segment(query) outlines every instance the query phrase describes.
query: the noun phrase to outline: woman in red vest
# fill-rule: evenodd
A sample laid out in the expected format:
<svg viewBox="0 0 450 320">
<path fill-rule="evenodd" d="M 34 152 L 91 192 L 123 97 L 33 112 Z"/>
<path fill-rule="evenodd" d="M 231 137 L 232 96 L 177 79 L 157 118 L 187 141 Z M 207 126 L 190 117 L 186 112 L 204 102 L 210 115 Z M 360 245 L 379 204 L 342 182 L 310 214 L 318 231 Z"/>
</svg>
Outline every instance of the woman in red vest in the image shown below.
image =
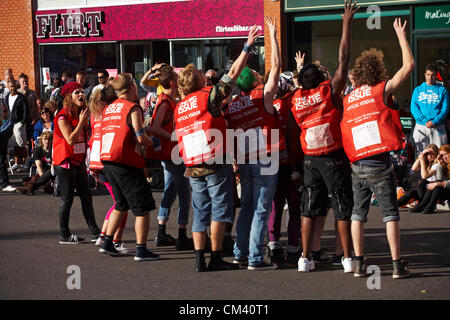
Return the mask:
<svg viewBox="0 0 450 320">
<path fill-rule="evenodd" d="M 392 93 L 404 83 L 414 68 L 415 62 L 407 40 L 406 23 L 402 24 L 398 17 L 393 25 L 398 38 L 402 54 L 403 65 L 397 72 L 392 79 L 388 79 L 382 52 L 375 49 L 366 50 L 357 58 L 353 71 L 355 88 L 351 93 L 344 97 L 344 110 L 341 126 L 343 145 L 346 153 L 352 165 L 352 179 L 354 198 L 354 205 L 351 220 L 351 230 L 356 264 L 354 277 L 366 277 L 366 263 L 363 256 L 364 250 L 364 225 L 367 221 L 367 217 L 372 193 L 375 193 L 382 212 L 393 262 L 393 279 L 409 277 L 409 271 L 400 256 L 400 245 L 399 214 L 397 204 L 395 176 L 389 155 L 390 151 L 402 149 L 403 145 L 403 136 L 398 111 L 393 109 Z"/>
<path fill-rule="evenodd" d="M 102 115 L 104 108 L 114 101 L 118 97 L 111 91 L 115 90 L 110 86 L 105 86 L 101 89 L 97 90 L 91 95 L 89 108 L 91 115 L 90 119 L 91 127 L 91 137 L 89 143 L 90 150 L 89 157 L 89 168 L 91 172 L 93 172 L 96 179 L 101 181 L 107 189 L 111 196 L 114 202 L 113 206 L 108 210 L 102 226 L 100 237 L 97 239 L 96 243 L 97 247 L 102 245 L 105 237 L 110 215 L 113 211 L 115 207 L 115 200 L 111 185 L 103 171 L 103 165 L 100 160 L 101 136 Z M 122 221 L 114 236 L 113 243 L 115 248 L 121 253 L 129 253 L 131 250 L 125 247 L 125 243 L 121 241 L 123 232 L 127 222 L 128 212 L 123 215 Z"/>
<path fill-rule="evenodd" d="M 83 215 L 88 225 L 94 241 L 99 237 L 100 231 L 96 223 L 86 168 L 85 161 L 88 140 L 87 135 L 89 114 L 83 89 L 77 82 L 68 82 L 61 90 L 61 94 L 63 98 L 63 108 L 57 115 L 54 120 L 53 157 L 53 163 L 55 172 L 59 180 L 59 186 L 61 190 L 61 202 L 59 210 L 60 234 L 60 244 L 76 244 L 82 241 L 83 239 L 70 232 L 69 225 L 70 211 L 73 201 L 75 188 L 81 200 Z"/>
<path fill-rule="evenodd" d="M 112 80 L 111 85 L 115 92 L 110 94 L 117 95 L 117 99 L 103 110 L 102 117 L 102 134 L 100 159 L 104 167 L 104 172 L 111 184 L 116 203 L 115 208 L 110 215 L 105 238 L 99 251 L 113 256 L 120 254 L 113 245 L 113 236 L 119 227 L 125 213 L 130 209 L 135 216 L 136 248 L 135 261 L 150 261 L 159 259 L 159 255 L 148 250 L 146 245 L 149 231 L 149 211 L 156 209 L 150 186 L 145 179 L 143 169 L 145 164 L 141 146 L 153 147 L 153 141 L 145 132 L 143 128 L 143 110 L 138 104 L 138 93 L 136 84 L 131 74 L 127 73 L 122 73 Z M 104 101 L 110 100 L 109 95 Z"/>
</svg>

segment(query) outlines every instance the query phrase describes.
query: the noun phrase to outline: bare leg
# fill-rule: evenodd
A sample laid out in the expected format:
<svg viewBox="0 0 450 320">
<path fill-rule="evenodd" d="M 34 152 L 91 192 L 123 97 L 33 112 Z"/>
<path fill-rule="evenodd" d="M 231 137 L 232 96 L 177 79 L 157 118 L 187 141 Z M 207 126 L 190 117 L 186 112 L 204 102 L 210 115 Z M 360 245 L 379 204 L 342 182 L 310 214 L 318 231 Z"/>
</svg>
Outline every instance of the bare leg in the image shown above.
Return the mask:
<svg viewBox="0 0 450 320">
<path fill-rule="evenodd" d="M 351 233 L 353 241 L 353 245 L 355 253 L 355 256 L 361 256 L 362 258 L 364 251 L 364 222 L 358 221 L 352 221 L 351 224 Z"/>
<path fill-rule="evenodd" d="M 348 258 L 351 257 L 351 236 L 350 225 L 350 221 L 342 220 L 338 220 L 340 221 L 337 221 L 338 228 L 338 232 L 340 237 L 342 247 L 344 255 L 344 258 Z"/>
<path fill-rule="evenodd" d="M 386 223 L 386 227 L 387 237 L 392 257 L 392 260 L 396 260 L 400 259 L 400 232 L 399 225 L 398 221 L 390 221 Z"/>
<path fill-rule="evenodd" d="M 150 223 L 149 214 L 147 213 L 146 215 L 142 216 L 137 216 L 136 219 L 135 223 L 136 241 L 137 244 L 146 244 L 147 242 Z"/>
<path fill-rule="evenodd" d="M 195 250 L 204 250 L 206 241 L 207 234 L 205 230 L 204 232 L 192 232 Z"/>
<path fill-rule="evenodd" d="M 212 221 L 211 226 L 211 250 L 214 251 L 221 251 L 222 249 L 222 245 L 225 232 L 226 224 L 227 223 L 222 222 L 218 222 Z"/>
<path fill-rule="evenodd" d="M 305 257 L 309 260 L 311 260 L 311 246 L 313 238 L 313 234 L 314 226 L 315 219 L 308 218 L 306 217 L 302 217 L 301 229 L 302 237 L 302 247 L 303 251 L 302 256 L 304 259 Z"/>
</svg>

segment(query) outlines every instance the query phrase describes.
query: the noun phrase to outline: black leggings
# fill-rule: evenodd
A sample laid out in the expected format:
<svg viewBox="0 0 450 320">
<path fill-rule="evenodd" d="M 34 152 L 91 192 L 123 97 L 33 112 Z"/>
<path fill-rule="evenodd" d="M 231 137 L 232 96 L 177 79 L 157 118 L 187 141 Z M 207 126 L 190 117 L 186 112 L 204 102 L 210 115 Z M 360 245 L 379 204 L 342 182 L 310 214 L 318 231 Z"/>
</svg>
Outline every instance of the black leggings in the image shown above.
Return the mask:
<svg viewBox="0 0 450 320">
<path fill-rule="evenodd" d="M 100 234 L 100 230 L 96 222 L 89 183 L 85 165 L 84 163 L 78 166 L 71 164 L 69 169 L 65 169 L 55 165 L 55 172 L 59 179 L 59 185 L 61 192 L 61 202 L 59 210 L 60 236 L 63 238 L 68 238 L 71 234 L 69 227 L 70 212 L 74 197 L 74 191 L 76 189 L 80 198 L 82 206 L 82 212 L 90 231 L 94 237 L 98 237 Z"/>
</svg>

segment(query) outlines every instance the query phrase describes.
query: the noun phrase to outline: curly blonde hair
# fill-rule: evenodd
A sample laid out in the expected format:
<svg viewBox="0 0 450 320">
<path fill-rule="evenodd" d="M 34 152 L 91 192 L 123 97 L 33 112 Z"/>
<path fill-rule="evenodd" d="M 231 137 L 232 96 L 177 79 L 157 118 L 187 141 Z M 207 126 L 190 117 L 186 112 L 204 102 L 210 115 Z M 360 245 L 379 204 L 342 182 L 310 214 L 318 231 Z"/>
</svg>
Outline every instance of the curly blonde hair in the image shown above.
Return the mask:
<svg viewBox="0 0 450 320">
<path fill-rule="evenodd" d="M 363 85 L 373 86 L 379 83 L 384 80 L 388 80 L 387 70 L 383 61 L 384 55 L 382 51 L 374 48 L 371 48 L 362 52 L 360 56 L 356 60 L 355 65 L 353 68 L 353 75 L 356 87 Z"/>
<path fill-rule="evenodd" d="M 184 69 L 179 72 L 178 83 L 179 88 L 185 96 L 198 90 L 203 89 L 201 88 L 199 75 L 195 73 L 195 68 L 194 64 L 190 63 L 192 64 L 187 65 Z"/>
</svg>

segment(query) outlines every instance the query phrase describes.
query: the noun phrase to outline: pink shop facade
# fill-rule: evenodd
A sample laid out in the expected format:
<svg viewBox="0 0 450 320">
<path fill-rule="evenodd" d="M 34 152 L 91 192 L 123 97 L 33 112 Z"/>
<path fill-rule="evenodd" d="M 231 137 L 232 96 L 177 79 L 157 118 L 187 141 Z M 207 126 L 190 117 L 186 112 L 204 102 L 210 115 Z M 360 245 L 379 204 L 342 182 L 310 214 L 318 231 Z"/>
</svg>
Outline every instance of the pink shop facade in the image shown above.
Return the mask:
<svg viewBox="0 0 450 320">
<path fill-rule="evenodd" d="M 35 15 L 35 37 L 39 46 L 40 68 L 45 70 L 49 69 L 50 75 L 54 77 L 68 69 L 75 72 L 82 68 L 88 73 L 88 82 L 95 82 L 96 72 L 100 69 L 106 69 L 112 72 L 131 72 L 138 81 L 155 62 L 166 62 L 178 68 L 193 63 L 202 70 L 215 69 L 219 74 L 224 70 L 229 60 L 235 59 L 241 51 L 250 27 L 255 24 L 262 29 L 264 25 L 263 14 L 263 0 L 231 0 L 213 1 L 209 0 L 183 1 L 160 1 L 130 0 L 116 1 L 88 0 L 58 1 L 58 5 L 65 8 L 56 8 L 49 5 L 55 2 L 41 0 Z M 257 54 L 251 57 L 250 65 L 264 74 L 264 41 L 262 37 L 257 41 Z"/>
</svg>

